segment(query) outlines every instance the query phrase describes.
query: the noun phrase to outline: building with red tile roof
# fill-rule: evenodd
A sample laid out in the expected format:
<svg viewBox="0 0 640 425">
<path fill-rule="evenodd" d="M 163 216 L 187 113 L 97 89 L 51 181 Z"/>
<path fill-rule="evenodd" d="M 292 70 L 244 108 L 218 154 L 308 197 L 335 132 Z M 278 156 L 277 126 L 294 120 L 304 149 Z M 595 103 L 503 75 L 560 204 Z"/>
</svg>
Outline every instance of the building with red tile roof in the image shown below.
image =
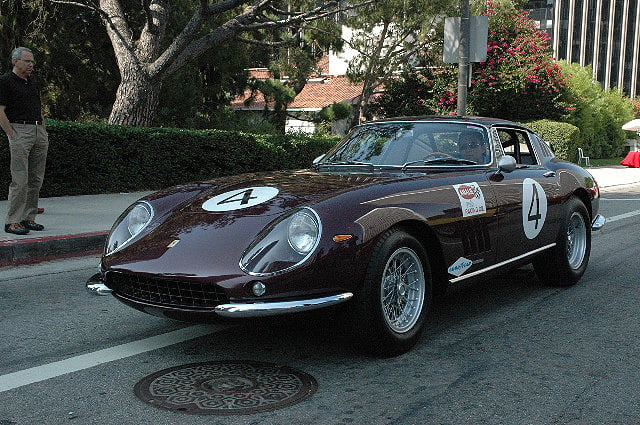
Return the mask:
<svg viewBox="0 0 640 425">
<path fill-rule="evenodd" d="M 287 108 L 290 116 L 287 120 L 286 131 L 296 131 L 313 132 L 315 125 L 310 119 L 313 114 L 334 103 L 348 102 L 353 103 L 357 101 L 362 91 L 362 84 L 351 84 L 345 75 L 330 75 L 330 63 L 329 56 L 325 56 L 318 63 L 319 74 L 312 75 L 308 80 L 304 88 Z M 254 97 L 251 102 L 246 102 L 251 96 L 251 90 L 246 90 L 243 96 L 236 97 L 230 105 L 234 110 L 252 112 L 256 114 L 272 108 L 272 104 L 267 103 L 261 93 L 254 93 Z M 265 68 L 248 69 L 250 78 L 263 79 L 273 78 L 272 74 Z"/>
</svg>

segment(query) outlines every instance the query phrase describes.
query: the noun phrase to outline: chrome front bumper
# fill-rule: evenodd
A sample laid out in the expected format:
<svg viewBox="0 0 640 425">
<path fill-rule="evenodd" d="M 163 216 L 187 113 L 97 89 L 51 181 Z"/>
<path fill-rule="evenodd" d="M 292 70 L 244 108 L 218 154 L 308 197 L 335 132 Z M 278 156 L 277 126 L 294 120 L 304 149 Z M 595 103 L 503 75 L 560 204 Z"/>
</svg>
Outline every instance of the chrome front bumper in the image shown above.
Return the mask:
<svg viewBox="0 0 640 425">
<path fill-rule="evenodd" d="M 89 279 L 86 283 L 86 290 L 90 293 L 94 295 L 108 295 L 113 291 L 105 285 L 102 281 L 101 274 L 97 273 L 92 276 Z"/>
<path fill-rule="evenodd" d="M 352 299 L 353 293 L 343 293 L 342 294 L 312 299 L 281 302 L 250 303 L 223 304 L 215 307 L 214 312 L 221 316 L 232 318 L 239 318 L 260 317 L 301 312 L 322 308 L 337 304 Z"/>
<path fill-rule="evenodd" d="M 599 214 L 593 219 L 591 227 L 592 231 L 597 231 L 603 228 L 606 222 L 606 218 Z"/>
<path fill-rule="evenodd" d="M 222 304 L 215 307 L 212 311 L 219 316 L 231 318 L 243 318 L 260 317 L 302 312 L 326 307 L 347 301 L 353 297 L 352 293 L 349 292 L 340 294 L 318 298 L 301 300 L 274 302 L 252 303 L 236 303 Z M 105 285 L 101 280 L 100 274 L 96 274 L 89 279 L 86 283 L 86 288 L 88 292 L 94 295 L 109 295 L 113 291 Z"/>
</svg>

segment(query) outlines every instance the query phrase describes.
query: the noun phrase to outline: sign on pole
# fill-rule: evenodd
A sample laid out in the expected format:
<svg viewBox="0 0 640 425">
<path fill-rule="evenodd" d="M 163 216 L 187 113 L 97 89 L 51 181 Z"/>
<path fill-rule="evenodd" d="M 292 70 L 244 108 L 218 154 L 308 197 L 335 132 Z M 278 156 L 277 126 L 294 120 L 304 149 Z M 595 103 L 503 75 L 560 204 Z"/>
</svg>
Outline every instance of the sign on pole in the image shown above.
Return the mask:
<svg viewBox="0 0 640 425">
<path fill-rule="evenodd" d="M 443 55 L 445 63 L 459 63 L 457 103 L 457 115 L 462 116 L 466 115 L 467 93 L 467 88 L 470 75 L 470 62 L 484 62 L 487 56 L 488 16 L 469 16 L 469 0 L 461 0 L 461 18 L 445 18 L 445 31 Z"/>
<path fill-rule="evenodd" d="M 488 26 L 488 16 L 469 16 L 470 29 L 469 62 L 482 62 L 486 61 L 487 55 Z M 444 53 L 443 58 L 445 63 L 458 63 L 459 59 L 460 33 L 460 26 L 461 18 L 457 17 L 447 17 L 445 21 L 444 48 Z"/>
</svg>

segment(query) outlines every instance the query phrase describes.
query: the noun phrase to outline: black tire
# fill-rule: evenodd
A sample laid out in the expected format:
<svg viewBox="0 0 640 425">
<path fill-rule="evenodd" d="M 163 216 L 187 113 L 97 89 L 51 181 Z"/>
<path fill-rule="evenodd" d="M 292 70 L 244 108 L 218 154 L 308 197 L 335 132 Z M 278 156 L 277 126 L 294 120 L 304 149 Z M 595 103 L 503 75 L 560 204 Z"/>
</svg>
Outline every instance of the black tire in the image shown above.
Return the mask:
<svg viewBox="0 0 640 425">
<path fill-rule="evenodd" d="M 380 356 L 393 356 L 405 352 L 415 345 L 421 334 L 432 299 L 432 275 L 426 251 L 417 239 L 399 228 L 392 228 L 382 235 L 374 248 L 362 289 L 356 297 L 352 320 L 356 339 L 359 344 L 359 348 L 369 354 Z"/>
<path fill-rule="evenodd" d="M 564 216 L 561 223 L 555 247 L 536 257 L 533 261 L 534 269 L 541 280 L 553 286 L 570 286 L 576 284 L 585 272 L 589 260 L 591 247 L 591 229 L 589 215 L 583 202 L 577 198 L 572 197 L 567 202 Z"/>
</svg>

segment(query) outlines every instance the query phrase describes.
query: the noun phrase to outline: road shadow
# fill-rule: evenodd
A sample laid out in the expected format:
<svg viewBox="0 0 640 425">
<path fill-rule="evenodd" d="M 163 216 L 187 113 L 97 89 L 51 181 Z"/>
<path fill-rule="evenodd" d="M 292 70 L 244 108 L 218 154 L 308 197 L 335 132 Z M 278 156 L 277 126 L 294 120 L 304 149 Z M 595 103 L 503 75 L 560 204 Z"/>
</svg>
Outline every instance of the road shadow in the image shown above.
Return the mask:
<svg viewBox="0 0 640 425">
<path fill-rule="evenodd" d="M 345 323 L 348 316 L 344 310 L 350 308 L 348 304 L 341 307 L 302 314 L 256 319 L 234 323 L 230 328 L 203 338 L 186 348 L 188 354 L 198 357 L 208 354 L 231 359 L 248 359 L 272 361 L 282 359 L 286 360 L 317 358 L 325 359 L 368 358 L 354 346 L 352 337 Z M 428 345 L 439 336 L 457 328 L 467 327 L 480 323 L 500 311 L 551 294 L 559 289 L 546 286 L 540 283 L 531 266 L 513 270 L 502 276 L 471 283 L 458 283 L 434 302 L 423 336 L 417 346 Z"/>
</svg>

